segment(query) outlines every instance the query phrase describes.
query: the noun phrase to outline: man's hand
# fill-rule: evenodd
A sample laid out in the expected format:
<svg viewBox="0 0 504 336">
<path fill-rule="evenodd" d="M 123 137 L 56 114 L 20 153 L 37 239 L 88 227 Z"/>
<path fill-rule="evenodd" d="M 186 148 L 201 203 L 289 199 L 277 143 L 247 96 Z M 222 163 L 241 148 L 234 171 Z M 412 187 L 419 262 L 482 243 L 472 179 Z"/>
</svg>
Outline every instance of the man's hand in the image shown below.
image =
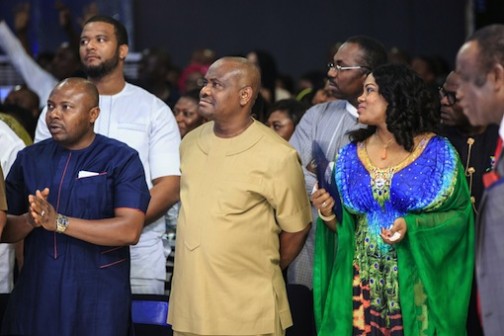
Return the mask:
<svg viewBox="0 0 504 336">
<path fill-rule="evenodd" d="M 28 213 L 28 219 L 31 224 L 35 227 L 39 227 L 41 226 L 45 229 L 49 231 L 56 231 L 56 218 L 57 214 L 54 208 L 47 200 L 49 194 L 49 190 L 50 189 L 46 188 L 42 191 L 38 190 L 36 191 L 35 195 L 29 195 L 28 198 L 30 206 Z"/>
</svg>

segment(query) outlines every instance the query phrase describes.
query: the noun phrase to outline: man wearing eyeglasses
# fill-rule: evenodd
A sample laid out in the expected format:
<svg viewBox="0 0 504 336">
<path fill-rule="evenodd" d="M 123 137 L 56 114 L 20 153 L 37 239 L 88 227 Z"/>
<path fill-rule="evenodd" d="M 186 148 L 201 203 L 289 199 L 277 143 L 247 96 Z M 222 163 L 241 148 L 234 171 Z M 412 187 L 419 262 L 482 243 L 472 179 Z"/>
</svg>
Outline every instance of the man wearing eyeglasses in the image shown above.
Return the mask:
<svg viewBox="0 0 504 336">
<path fill-rule="evenodd" d="M 473 205 L 474 214 L 476 215 L 484 189 L 483 180 L 483 175 L 491 170 L 494 159 L 494 154 L 498 136 L 498 126 L 494 125 L 472 126 L 464 113 L 459 101 L 456 96 L 456 92 L 459 86 L 460 77 L 456 72 L 452 71 L 447 77 L 442 87 L 439 88 L 439 95 L 441 107 L 441 127 L 440 134 L 446 136 L 450 141 L 458 152 L 465 169 L 465 173 L 469 188 Z M 467 322 L 467 331 L 468 335 L 482 335 L 483 333 L 480 322 L 477 315 L 476 304 L 476 283 L 474 280 Z"/>
<path fill-rule="evenodd" d="M 330 89 L 333 95 L 338 100 L 316 105 L 308 110 L 304 115 L 290 140 L 291 145 L 297 149 L 301 157 L 305 179 L 306 193 L 311 194 L 316 183 L 316 176 L 310 163 L 313 161 L 312 148 L 314 141 L 318 144 L 328 161 L 333 161 L 338 150 L 349 142 L 347 132 L 362 126 L 358 122 L 358 115 L 356 109 L 358 96 L 362 94 L 364 80 L 372 69 L 387 62 L 387 54 L 382 44 L 374 39 L 364 36 L 354 36 L 346 40 L 337 51 L 328 67 L 327 75 Z M 313 225 L 307 240 L 301 252 L 288 269 L 288 284 L 289 298 L 295 326 L 287 331 L 287 335 L 314 335 L 314 322 L 311 291 L 313 287 L 312 280 L 315 231 L 315 225 Z M 317 211 L 312 205 L 312 213 L 314 219 L 318 217 Z"/>
</svg>

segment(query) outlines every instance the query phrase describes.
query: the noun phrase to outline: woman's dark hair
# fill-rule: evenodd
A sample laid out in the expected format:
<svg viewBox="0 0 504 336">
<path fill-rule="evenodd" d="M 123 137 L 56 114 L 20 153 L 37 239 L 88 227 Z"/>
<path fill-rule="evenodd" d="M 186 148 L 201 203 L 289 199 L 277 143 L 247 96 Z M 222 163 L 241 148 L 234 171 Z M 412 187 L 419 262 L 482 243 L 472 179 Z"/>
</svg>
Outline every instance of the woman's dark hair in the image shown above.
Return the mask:
<svg viewBox="0 0 504 336">
<path fill-rule="evenodd" d="M 185 97 L 193 100 L 197 103 L 199 103 L 200 97 L 200 89 L 195 89 L 188 91 L 180 95 L 180 98 Z"/>
<path fill-rule="evenodd" d="M 292 99 L 286 99 L 280 100 L 271 105 L 269 109 L 268 116 L 275 111 L 285 111 L 289 117 L 293 122 L 294 125 L 297 125 L 305 112 L 308 106 L 303 103 L 291 98 Z"/>
<path fill-rule="evenodd" d="M 435 92 L 429 88 L 419 76 L 411 69 L 405 65 L 395 64 L 388 64 L 377 67 L 372 73 L 378 87 L 379 93 L 387 101 L 386 118 L 387 129 L 393 134 L 398 144 L 402 145 L 409 152 L 413 151 L 414 147 L 414 136 L 424 133 L 437 131 L 440 122 L 439 107 L 439 100 Z M 359 142 L 363 141 L 373 134 L 376 130 L 376 126 L 367 126 L 369 127 L 354 131 L 349 134 L 351 140 Z"/>
</svg>

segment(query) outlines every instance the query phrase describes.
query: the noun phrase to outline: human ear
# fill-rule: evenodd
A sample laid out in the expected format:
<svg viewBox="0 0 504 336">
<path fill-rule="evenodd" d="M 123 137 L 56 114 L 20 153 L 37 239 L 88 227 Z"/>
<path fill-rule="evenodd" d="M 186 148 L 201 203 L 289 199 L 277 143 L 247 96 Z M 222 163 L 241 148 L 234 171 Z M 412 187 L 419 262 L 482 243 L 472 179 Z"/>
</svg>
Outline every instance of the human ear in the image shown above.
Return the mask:
<svg viewBox="0 0 504 336">
<path fill-rule="evenodd" d="M 243 106 L 247 104 L 252 98 L 253 94 L 253 91 L 251 87 L 250 86 L 246 86 L 240 90 L 240 104 Z"/>
<path fill-rule="evenodd" d="M 97 106 L 90 109 L 92 110 L 89 111 L 90 119 L 90 123 L 94 123 L 98 117 L 100 113 L 100 108 Z"/>
<path fill-rule="evenodd" d="M 496 90 L 500 90 L 504 88 L 504 67 L 500 63 L 496 63 L 490 73 L 492 78 L 494 82 L 495 88 Z"/>
<path fill-rule="evenodd" d="M 129 51 L 129 49 L 128 45 L 124 44 L 123 44 L 119 46 L 119 58 L 124 61 Z"/>
</svg>

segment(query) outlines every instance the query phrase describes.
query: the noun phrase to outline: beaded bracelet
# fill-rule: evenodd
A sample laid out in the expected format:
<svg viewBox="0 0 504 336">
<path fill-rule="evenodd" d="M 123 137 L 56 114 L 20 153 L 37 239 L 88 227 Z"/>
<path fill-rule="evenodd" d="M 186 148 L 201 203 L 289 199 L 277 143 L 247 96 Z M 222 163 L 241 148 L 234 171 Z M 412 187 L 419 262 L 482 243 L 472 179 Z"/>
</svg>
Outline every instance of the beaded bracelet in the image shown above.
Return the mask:
<svg viewBox="0 0 504 336">
<path fill-rule="evenodd" d="M 326 222 L 328 222 L 336 218 L 336 215 L 333 213 L 332 215 L 328 216 L 327 217 L 322 214 L 319 208 L 318 210 L 318 214 L 321 219 Z"/>
</svg>

